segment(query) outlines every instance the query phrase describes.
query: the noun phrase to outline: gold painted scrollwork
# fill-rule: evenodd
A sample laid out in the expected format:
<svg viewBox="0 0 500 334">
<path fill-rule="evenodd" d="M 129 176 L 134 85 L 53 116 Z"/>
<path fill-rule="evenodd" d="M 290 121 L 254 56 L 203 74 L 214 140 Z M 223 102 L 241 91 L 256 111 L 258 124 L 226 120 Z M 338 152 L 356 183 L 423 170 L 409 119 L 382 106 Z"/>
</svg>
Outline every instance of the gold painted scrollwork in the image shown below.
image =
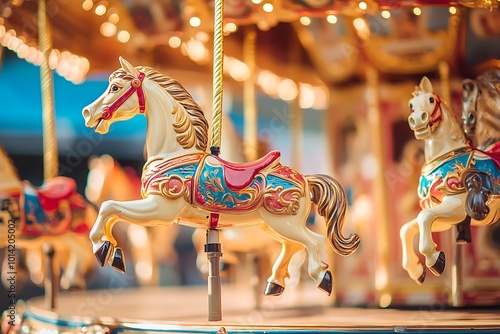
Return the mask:
<svg viewBox="0 0 500 334">
<path fill-rule="evenodd" d="M 266 210 L 274 214 L 296 215 L 300 205 L 299 202 L 300 198 L 304 196 L 304 194 L 302 190 L 298 188 L 285 189 L 281 186 L 265 190 L 263 205 Z"/>
</svg>

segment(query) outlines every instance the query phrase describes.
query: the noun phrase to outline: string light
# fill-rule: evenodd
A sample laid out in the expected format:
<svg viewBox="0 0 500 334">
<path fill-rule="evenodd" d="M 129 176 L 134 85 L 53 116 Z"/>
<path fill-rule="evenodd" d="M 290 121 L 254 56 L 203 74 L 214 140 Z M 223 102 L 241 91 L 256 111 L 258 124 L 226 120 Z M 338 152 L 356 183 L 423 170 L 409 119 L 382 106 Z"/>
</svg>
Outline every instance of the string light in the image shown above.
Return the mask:
<svg viewBox="0 0 500 334">
<path fill-rule="evenodd" d="M 83 82 L 90 68 L 89 62 L 86 58 L 75 55 L 67 51 L 60 52 L 58 49 L 53 49 L 49 55 L 49 67 L 67 80 L 77 84 Z M 18 37 L 16 31 L 12 29 L 6 30 L 5 26 L 0 25 L 0 44 L 16 53 L 18 57 L 38 66 L 43 62 L 43 54 L 37 47 L 29 46 L 25 39 L 26 38 Z"/>
<path fill-rule="evenodd" d="M 93 5 L 94 5 L 92 0 L 84 0 L 82 4 L 82 8 L 86 11 L 88 11 L 92 9 Z"/>
<path fill-rule="evenodd" d="M 386 19 L 388 19 L 392 16 L 391 15 L 390 11 L 386 10 L 384 10 L 381 12 L 381 16 Z"/>
<path fill-rule="evenodd" d="M 107 10 L 106 6 L 102 4 L 98 5 L 95 9 L 95 14 L 99 16 L 101 16 L 105 14 Z"/>
<path fill-rule="evenodd" d="M 181 39 L 177 36 L 171 36 L 168 42 L 170 47 L 174 48 L 178 48 L 181 44 Z"/>
<path fill-rule="evenodd" d="M 309 17 L 306 16 L 302 16 L 300 19 L 300 23 L 305 26 L 306 26 L 310 25 L 311 21 Z"/>
<path fill-rule="evenodd" d="M 457 12 L 457 8 L 453 6 L 449 7 L 449 13 L 453 15 L 455 15 Z"/>
<path fill-rule="evenodd" d="M 419 7 L 415 7 L 414 9 L 413 7 L 413 13 L 417 16 L 421 15 L 422 12 L 420 8 Z"/>
<path fill-rule="evenodd" d="M 327 18 L 327 22 L 329 22 L 331 24 L 336 24 L 337 22 L 337 17 L 335 15 L 331 14 L 332 15 L 328 15 Z"/>
<path fill-rule="evenodd" d="M 363 1 L 359 3 L 358 6 L 361 10 L 365 11 L 367 9 L 367 5 L 365 1 L 364 3 Z"/>
<path fill-rule="evenodd" d="M 198 17 L 194 16 L 190 18 L 189 23 L 192 27 L 199 27 L 201 24 L 201 19 Z"/>
<path fill-rule="evenodd" d="M 265 3 L 263 6 L 263 10 L 268 13 L 270 13 L 274 10 L 274 6 L 270 3 Z"/>
<path fill-rule="evenodd" d="M 117 39 L 122 43 L 126 43 L 128 42 L 130 38 L 130 34 L 129 32 L 125 30 L 120 30 L 117 35 Z"/>
</svg>

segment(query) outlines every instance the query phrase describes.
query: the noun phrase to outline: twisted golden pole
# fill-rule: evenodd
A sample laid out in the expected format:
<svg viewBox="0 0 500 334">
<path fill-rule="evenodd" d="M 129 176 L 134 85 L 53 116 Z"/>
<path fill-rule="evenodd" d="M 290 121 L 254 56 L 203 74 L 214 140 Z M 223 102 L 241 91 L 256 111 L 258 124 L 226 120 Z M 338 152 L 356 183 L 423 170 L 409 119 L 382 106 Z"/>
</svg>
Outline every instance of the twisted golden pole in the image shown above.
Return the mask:
<svg viewBox="0 0 500 334">
<path fill-rule="evenodd" d="M 221 138 L 222 120 L 223 80 L 223 4 L 223 0 L 216 0 L 214 6 L 214 39 L 213 62 L 213 87 L 212 128 L 211 147 L 212 153 L 218 153 L 220 149 Z"/>
<path fill-rule="evenodd" d="M 53 77 L 49 65 L 49 58 L 52 48 L 52 42 L 51 31 L 46 12 L 46 0 L 40 0 L 38 10 L 38 21 L 39 41 L 40 49 L 43 55 L 43 59 L 40 67 L 41 81 L 42 107 L 43 138 L 44 160 L 44 179 L 47 180 L 58 176 L 58 153 L 55 126 L 53 83 Z"/>
<path fill-rule="evenodd" d="M 215 0 L 214 9 L 214 39 L 213 62 L 213 87 L 212 130 L 211 145 L 210 149 L 212 154 L 219 155 L 220 151 L 222 122 L 223 72 L 223 0 Z M 208 306 L 209 310 L 208 321 L 222 321 L 221 288 L 220 268 L 221 246 L 219 236 L 219 230 L 211 227 L 207 231 L 205 249 L 209 263 L 208 282 Z M 217 224 L 219 218 L 219 214 L 210 214 L 210 225 L 214 220 Z"/>
<path fill-rule="evenodd" d="M 243 50 L 243 56 L 245 64 L 248 66 L 249 72 L 249 76 L 244 82 L 243 88 L 244 106 L 244 114 L 243 149 L 246 160 L 251 161 L 256 160 L 258 157 L 257 113 L 255 91 L 255 48 L 256 34 L 255 27 L 252 26 L 247 28 L 244 39 Z"/>
</svg>

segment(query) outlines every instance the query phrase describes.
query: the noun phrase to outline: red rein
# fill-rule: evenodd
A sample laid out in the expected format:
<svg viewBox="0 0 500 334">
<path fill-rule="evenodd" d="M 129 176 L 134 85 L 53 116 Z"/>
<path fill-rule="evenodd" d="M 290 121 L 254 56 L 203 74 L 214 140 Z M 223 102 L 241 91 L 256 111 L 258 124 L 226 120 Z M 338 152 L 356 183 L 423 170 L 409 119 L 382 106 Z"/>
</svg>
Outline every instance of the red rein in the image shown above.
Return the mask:
<svg viewBox="0 0 500 334">
<path fill-rule="evenodd" d="M 144 92 L 142 88 L 142 84 L 145 74 L 140 71 L 138 77 L 132 80 L 130 86 L 127 91 L 110 105 L 110 106 L 103 108 L 101 119 L 108 120 L 112 117 L 114 112 L 122 105 L 125 103 L 128 98 L 136 92 L 138 97 L 139 107 L 140 112 L 143 113 L 145 112 L 145 99 Z"/>
</svg>

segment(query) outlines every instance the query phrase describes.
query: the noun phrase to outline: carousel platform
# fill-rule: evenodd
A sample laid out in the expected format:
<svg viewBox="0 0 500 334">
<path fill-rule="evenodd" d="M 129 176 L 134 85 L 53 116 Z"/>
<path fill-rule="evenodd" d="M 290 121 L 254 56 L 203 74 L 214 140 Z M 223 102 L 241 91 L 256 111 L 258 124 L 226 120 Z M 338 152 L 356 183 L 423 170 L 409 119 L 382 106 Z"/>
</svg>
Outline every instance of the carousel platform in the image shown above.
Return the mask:
<svg viewBox="0 0 500 334">
<path fill-rule="evenodd" d="M 332 300 L 313 287 L 287 291 L 280 297 L 263 297 L 257 310 L 255 296 L 250 289 L 222 286 L 222 321 L 207 321 L 208 306 L 207 287 L 200 286 L 183 288 L 150 288 L 111 290 L 95 290 L 61 294 L 56 310 L 46 310 L 43 298 L 30 299 L 27 303 L 24 326 L 29 332 L 48 333 L 164 333 L 218 333 L 222 327 L 229 333 L 381 333 L 500 333 L 500 309 L 450 309 L 442 307 L 411 309 L 385 309 L 343 308 L 331 306 Z"/>
</svg>

